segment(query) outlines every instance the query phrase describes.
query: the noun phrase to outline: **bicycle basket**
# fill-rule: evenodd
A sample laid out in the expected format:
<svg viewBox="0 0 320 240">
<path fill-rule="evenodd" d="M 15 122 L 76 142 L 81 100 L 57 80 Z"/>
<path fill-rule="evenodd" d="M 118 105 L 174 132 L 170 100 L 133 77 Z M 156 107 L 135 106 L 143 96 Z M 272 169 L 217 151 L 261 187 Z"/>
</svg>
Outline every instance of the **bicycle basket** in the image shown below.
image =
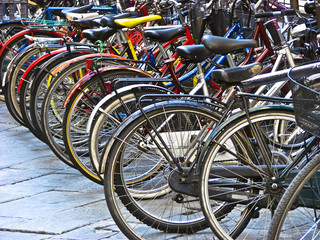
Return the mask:
<svg viewBox="0 0 320 240">
<path fill-rule="evenodd" d="M 201 2 L 202 1 L 197 1 L 189 10 L 189 16 L 191 24 L 191 29 L 193 37 L 196 43 L 198 43 L 200 42 L 204 32 L 205 18 L 205 13 L 203 5 Z"/>
<path fill-rule="evenodd" d="M 297 124 L 303 129 L 308 132 L 319 137 L 320 137 L 320 73 L 318 73 L 313 75 L 305 77 L 300 78 L 296 80 L 290 79 L 291 83 L 291 88 L 293 95 L 293 100 L 294 108 L 296 119 Z"/>
</svg>

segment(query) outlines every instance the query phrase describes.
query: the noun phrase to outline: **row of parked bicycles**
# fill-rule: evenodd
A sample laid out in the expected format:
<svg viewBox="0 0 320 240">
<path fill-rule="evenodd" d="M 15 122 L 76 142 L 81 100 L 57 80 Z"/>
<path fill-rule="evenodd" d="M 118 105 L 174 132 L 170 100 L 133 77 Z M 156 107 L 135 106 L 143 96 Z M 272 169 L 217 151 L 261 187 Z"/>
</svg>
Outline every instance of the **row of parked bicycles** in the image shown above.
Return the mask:
<svg viewBox="0 0 320 240">
<path fill-rule="evenodd" d="M 0 62 L 3 98 L 13 118 L 50 147 L 57 157 L 95 183 L 103 185 L 108 209 L 119 228 L 128 239 L 319 239 L 320 203 L 319 191 L 320 83 L 319 41 L 316 11 L 319 3 L 307 2 L 303 14 L 273 0 L 246 1 L 191 1 L 159 0 L 155 1 L 108 1 L 109 7 L 104 2 L 65 8 L 65 1 L 51 1 L 63 5 L 51 6 L 42 1 L 35 1 L 31 18 L 23 18 L 16 22 L 4 22 L 0 24 L 1 36 Z"/>
</svg>

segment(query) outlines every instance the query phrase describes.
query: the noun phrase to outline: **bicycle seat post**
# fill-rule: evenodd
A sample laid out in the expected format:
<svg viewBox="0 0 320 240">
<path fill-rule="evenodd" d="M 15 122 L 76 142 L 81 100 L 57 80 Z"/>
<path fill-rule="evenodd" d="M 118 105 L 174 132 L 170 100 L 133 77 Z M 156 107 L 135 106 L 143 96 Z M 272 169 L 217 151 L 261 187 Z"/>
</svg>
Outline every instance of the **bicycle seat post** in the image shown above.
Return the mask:
<svg viewBox="0 0 320 240">
<path fill-rule="evenodd" d="M 232 57 L 231 53 L 228 53 L 226 56 L 228 63 L 230 67 L 235 67 L 236 65 Z"/>
<path fill-rule="evenodd" d="M 201 62 L 198 62 L 197 65 L 198 72 L 197 77 L 198 81 L 199 79 L 202 86 L 203 94 L 207 96 L 209 96 L 209 93 L 208 86 L 207 86 L 204 74 L 201 64 Z"/>
</svg>

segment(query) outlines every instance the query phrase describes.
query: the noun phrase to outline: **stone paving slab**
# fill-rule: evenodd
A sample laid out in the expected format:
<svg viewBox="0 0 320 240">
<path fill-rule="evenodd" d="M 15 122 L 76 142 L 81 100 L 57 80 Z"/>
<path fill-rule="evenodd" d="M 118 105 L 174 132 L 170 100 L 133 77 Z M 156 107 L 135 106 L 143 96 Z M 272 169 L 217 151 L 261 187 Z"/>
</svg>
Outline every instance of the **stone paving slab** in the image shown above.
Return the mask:
<svg viewBox="0 0 320 240">
<path fill-rule="evenodd" d="M 26 219 L 26 221 L 13 224 L 4 227 L 11 229 L 15 231 L 24 231 L 37 232 L 39 233 L 44 232 L 50 234 L 60 234 L 84 227 L 93 223 L 103 220 L 107 218 L 111 219 L 106 208 L 106 205 L 104 201 L 97 202 L 93 202 L 89 204 L 82 206 L 69 208 L 62 211 L 59 209 L 56 211 L 49 212 L 44 215 L 38 215 L 32 219 Z M 47 206 L 44 208 L 49 209 Z"/>
<path fill-rule="evenodd" d="M 43 234 L 39 234 L 22 232 L 12 232 L 0 231 L 0 239 L 3 240 L 38 240 L 51 239 L 52 235 Z"/>
<path fill-rule="evenodd" d="M 56 172 L 56 170 L 48 169 L 41 169 L 37 168 L 33 169 L 27 169 L 11 168 L 8 168 L 0 170 L 0 180 L 1 178 L 0 186 L 16 183 L 40 177 L 49 174 Z"/>
<path fill-rule="evenodd" d="M 0 101 L 0 209 L 0 240 L 11 239 L 19 240 L 58 239 L 125 239 L 124 235 L 120 232 L 109 214 L 104 198 L 103 187 L 89 180 L 76 170 L 61 162 L 53 153 L 46 144 L 35 138 L 29 130 L 15 122 L 8 112 L 4 103 Z"/>
</svg>

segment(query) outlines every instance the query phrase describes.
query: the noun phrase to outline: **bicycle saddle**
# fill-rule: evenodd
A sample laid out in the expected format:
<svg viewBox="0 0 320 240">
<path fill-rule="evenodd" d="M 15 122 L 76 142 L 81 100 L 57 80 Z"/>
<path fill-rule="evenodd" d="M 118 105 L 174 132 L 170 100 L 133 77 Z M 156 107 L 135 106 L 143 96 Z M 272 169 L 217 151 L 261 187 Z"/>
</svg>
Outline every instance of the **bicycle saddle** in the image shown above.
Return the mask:
<svg viewBox="0 0 320 240">
<path fill-rule="evenodd" d="M 250 39 L 233 39 L 221 37 L 210 35 L 206 35 L 202 38 L 202 42 L 206 48 L 210 50 L 213 53 L 220 54 L 224 55 L 233 51 L 240 50 L 240 49 L 258 47 L 258 43 L 256 40 Z"/>
<path fill-rule="evenodd" d="M 130 18 L 118 19 L 114 21 L 117 24 L 123 27 L 129 28 L 133 28 L 140 24 L 153 21 L 162 19 L 163 18 L 159 15 L 149 15 L 151 16 L 147 16 L 135 18 Z"/>
<path fill-rule="evenodd" d="M 219 69 L 215 70 L 212 72 L 212 76 L 216 81 L 220 81 L 229 83 L 236 84 L 242 81 L 250 78 L 253 77 L 261 72 L 262 68 L 262 64 L 260 63 L 253 63 L 244 66 L 240 66 L 229 68 L 223 69 Z"/>
<path fill-rule="evenodd" d="M 105 27 L 107 28 L 95 29 L 87 29 L 82 31 L 82 35 L 83 37 L 88 39 L 92 41 L 102 40 L 103 41 L 107 39 L 112 36 L 112 35 L 116 33 L 116 29 L 111 29 L 113 28 Z"/>
<path fill-rule="evenodd" d="M 53 15 L 59 16 L 63 18 L 67 18 L 66 15 L 66 13 L 82 13 L 86 12 L 86 11 L 91 9 L 94 5 L 92 4 L 88 5 L 87 5 L 79 7 L 67 7 L 63 10 L 62 11 L 60 10 L 54 10 L 54 9 L 51 11 Z"/>
<path fill-rule="evenodd" d="M 107 26 L 111 28 L 120 29 L 123 27 L 121 26 L 120 26 L 114 22 L 117 19 L 127 18 L 132 17 L 138 15 L 135 13 L 121 13 L 123 14 L 112 15 L 114 16 L 109 15 L 107 16 L 103 16 L 100 20 L 96 20 L 97 23 L 104 27 L 108 27 Z"/>
<path fill-rule="evenodd" d="M 176 48 L 176 51 L 178 55 L 187 60 L 193 62 L 198 63 L 196 62 L 201 62 L 210 57 L 214 54 L 203 45 L 186 45 L 184 46 L 180 46 Z"/>
<path fill-rule="evenodd" d="M 96 17 L 100 16 L 99 15 L 97 12 L 87 13 L 73 13 L 67 12 L 66 15 L 67 20 L 72 21 L 82 19 L 86 19 Z"/>
<path fill-rule="evenodd" d="M 183 27 L 179 27 L 175 28 L 159 30 L 147 30 L 144 32 L 145 36 L 151 39 L 163 42 L 166 42 L 176 37 L 185 33 L 186 31 L 187 30 Z"/>
<path fill-rule="evenodd" d="M 90 4 L 86 5 L 78 7 L 67 7 L 63 10 L 61 12 L 65 14 L 68 13 L 83 13 L 91 9 L 94 5 L 95 4 Z"/>
<path fill-rule="evenodd" d="M 98 20 L 102 18 L 99 16 L 97 17 L 96 17 L 85 19 L 81 19 L 72 21 L 72 24 L 77 27 L 83 29 L 89 29 L 100 26 L 100 24 L 99 26 L 96 22 L 96 20 Z"/>
</svg>

